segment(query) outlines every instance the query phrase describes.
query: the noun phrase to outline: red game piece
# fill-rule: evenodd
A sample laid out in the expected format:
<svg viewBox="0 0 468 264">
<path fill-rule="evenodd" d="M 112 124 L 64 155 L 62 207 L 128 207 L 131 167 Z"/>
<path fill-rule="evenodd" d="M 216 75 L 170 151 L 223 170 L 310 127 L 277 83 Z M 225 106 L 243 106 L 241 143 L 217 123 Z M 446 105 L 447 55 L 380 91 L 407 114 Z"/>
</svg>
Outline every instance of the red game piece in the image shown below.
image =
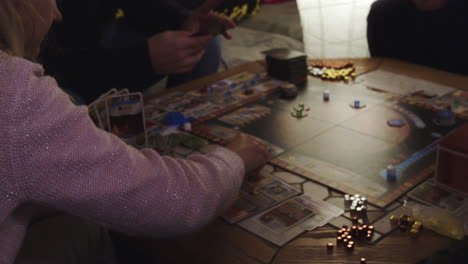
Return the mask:
<svg viewBox="0 0 468 264">
<path fill-rule="evenodd" d="M 468 193 L 468 182 L 466 179 L 466 173 L 468 170 L 468 125 L 467 123 L 445 137 L 440 141 L 438 149 L 436 175 L 437 182 L 438 182 L 465 193 Z"/>
</svg>

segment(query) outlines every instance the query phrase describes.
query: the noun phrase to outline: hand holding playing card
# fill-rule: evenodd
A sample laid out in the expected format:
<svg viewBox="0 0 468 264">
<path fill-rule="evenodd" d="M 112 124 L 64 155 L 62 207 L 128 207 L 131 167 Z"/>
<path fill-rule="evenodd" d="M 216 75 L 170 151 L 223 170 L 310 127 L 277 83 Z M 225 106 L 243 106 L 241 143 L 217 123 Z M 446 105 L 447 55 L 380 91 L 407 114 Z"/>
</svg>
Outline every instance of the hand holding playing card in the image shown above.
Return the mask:
<svg viewBox="0 0 468 264">
<path fill-rule="evenodd" d="M 216 7 L 222 0 L 207 0 L 203 5 L 196 9 L 194 11 L 192 15 L 186 19 L 182 26 L 182 29 L 191 32 L 195 35 L 210 35 L 214 36 L 219 34 L 223 34 L 226 39 L 230 39 L 231 35 L 225 31 L 236 27 L 236 23 L 229 18 L 223 15 L 219 15 L 212 12 L 212 9 Z"/>
</svg>

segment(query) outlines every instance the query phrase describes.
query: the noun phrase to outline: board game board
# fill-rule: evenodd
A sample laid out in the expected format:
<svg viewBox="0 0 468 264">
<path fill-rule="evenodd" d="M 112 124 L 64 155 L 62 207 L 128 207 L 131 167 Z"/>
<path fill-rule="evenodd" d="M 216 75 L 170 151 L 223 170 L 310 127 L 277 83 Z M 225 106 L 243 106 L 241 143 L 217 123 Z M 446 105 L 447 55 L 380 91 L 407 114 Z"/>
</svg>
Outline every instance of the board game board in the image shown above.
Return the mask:
<svg viewBox="0 0 468 264">
<path fill-rule="evenodd" d="M 187 117 L 193 117 L 193 134 L 222 145 L 226 144 L 234 138 L 233 130 L 244 132 L 255 136 L 269 143 L 276 150 L 270 163 L 346 193 L 359 193 L 367 197 L 370 202 L 379 207 L 385 207 L 424 180 L 432 175 L 434 168 L 436 145 L 440 137 L 447 134 L 466 120 L 466 115 L 458 115 L 455 126 L 445 127 L 436 126 L 433 119 L 437 108 L 430 104 L 424 104 L 368 88 L 357 83 L 351 84 L 328 82 L 310 78 L 305 86 L 300 89 L 298 97 L 292 100 L 281 99 L 278 93 L 280 82 L 269 78 L 264 74 L 244 72 L 187 93 L 173 93 L 149 102 L 146 106 L 153 109 L 147 119 L 158 124 L 164 111 L 180 111 Z M 293 118 L 293 108 L 299 104 L 304 104 L 309 110 L 304 118 Z M 386 167 L 391 164 L 396 168 L 396 179 L 390 182 L 386 177 Z M 323 101 L 323 93 L 326 89 L 330 92 L 330 101 Z M 360 101 L 362 108 L 351 107 L 356 100 Z M 398 121 L 399 126 L 389 126 L 390 121 Z"/>
</svg>

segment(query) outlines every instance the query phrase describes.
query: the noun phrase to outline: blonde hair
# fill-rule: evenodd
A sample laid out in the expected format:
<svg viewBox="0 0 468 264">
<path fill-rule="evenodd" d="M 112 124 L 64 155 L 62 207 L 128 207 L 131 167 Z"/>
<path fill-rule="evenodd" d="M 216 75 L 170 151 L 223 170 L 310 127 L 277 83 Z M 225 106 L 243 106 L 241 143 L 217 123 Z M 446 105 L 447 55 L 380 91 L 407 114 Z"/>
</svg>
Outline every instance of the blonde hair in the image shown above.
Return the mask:
<svg viewBox="0 0 468 264">
<path fill-rule="evenodd" d="M 25 44 L 25 33 L 23 21 L 19 9 L 19 2 L 24 2 L 25 0 L 18 1 L 16 0 L 0 0 L 0 50 L 1 50 L 13 56 L 26 57 Z"/>
</svg>

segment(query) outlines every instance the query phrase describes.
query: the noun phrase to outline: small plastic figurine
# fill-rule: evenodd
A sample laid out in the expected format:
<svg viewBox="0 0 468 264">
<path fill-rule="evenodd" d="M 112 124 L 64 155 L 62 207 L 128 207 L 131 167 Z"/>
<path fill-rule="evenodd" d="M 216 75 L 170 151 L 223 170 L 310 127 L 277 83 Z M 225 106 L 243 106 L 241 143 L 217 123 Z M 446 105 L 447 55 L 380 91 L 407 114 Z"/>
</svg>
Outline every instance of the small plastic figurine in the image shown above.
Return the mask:
<svg viewBox="0 0 468 264">
<path fill-rule="evenodd" d="M 303 112 L 307 112 L 310 111 L 310 108 L 305 108 L 305 105 L 303 104 L 299 104 L 297 108 L 295 107 L 293 107 L 293 109 L 295 112 L 296 113 L 291 113 L 292 116 L 299 119 L 307 116 L 308 115 Z"/>
</svg>

